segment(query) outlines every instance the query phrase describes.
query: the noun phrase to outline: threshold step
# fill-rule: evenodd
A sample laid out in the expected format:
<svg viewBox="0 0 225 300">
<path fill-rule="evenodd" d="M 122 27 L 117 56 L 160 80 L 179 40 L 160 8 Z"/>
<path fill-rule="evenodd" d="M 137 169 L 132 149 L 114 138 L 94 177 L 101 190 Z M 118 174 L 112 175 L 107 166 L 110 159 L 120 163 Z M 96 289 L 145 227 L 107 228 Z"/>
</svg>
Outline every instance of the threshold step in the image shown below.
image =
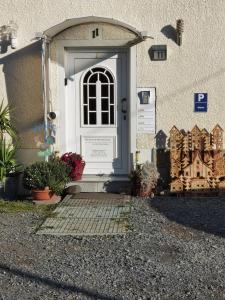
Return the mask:
<svg viewBox="0 0 225 300">
<path fill-rule="evenodd" d="M 117 181 L 129 181 L 129 179 L 127 175 L 122 176 L 118 176 L 102 175 L 83 175 L 81 180 L 78 181 L 81 182 L 100 182 Z"/>
<path fill-rule="evenodd" d="M 102 177 L 96 176 L 89 176 L 85 175 L 81 180 L 68 183 L 67 186 L 76 185 L 80 186 L 81 190 L 81 192 L 96 192 L 101 193 L 99 192 L 110 193 L 121 193 L 130 194 L 131 186 L 130 182 L 128 177 L 115 176 L 111 177 L 107 176 L 100 176 Z"/>
</svg>

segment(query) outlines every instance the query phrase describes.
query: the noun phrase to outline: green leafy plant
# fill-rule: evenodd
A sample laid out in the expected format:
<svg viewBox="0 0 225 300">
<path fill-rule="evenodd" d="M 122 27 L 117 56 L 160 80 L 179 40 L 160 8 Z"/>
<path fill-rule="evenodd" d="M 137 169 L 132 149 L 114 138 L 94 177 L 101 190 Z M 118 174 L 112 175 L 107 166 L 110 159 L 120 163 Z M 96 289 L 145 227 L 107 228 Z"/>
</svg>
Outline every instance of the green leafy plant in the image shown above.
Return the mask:
<svg viewBox="0 0 225 300">
<path fill-rule="evenodd" d="M 0 181 L 3 182 L 7 176 L 14 172 L 19 171 L 20 167 L 20 165 L 16 163 L 15 157 L 16 151 L 16 146 L 15 146 L 11 143 L 7 143 L 5 139 L 1 139 L 3 140 L 0 140 Z"/>
<path fill-rule="evenodd" d="M 10 118 L 10 113 L 12 110 L 9 105 L 4 106 L 4 104 L 3 99 L 0 105 L 0 134 L 2 139 L 4 134 L 4 133 L 8 133 L 10 137 L 12 137 L 14 140 L 17 136 L 17 134 L 15 129 L 11 123 Z"/>
<path fill-rule="evenodd" d="M 23 178 L 23 184 L 26 189 L 31 190 L 43 190 L 47 187 L 54 193 L 58 195 L 62 194 L 66 184 L 70 181 L 69 175 L 71 171 L 70 167 L 69 167 L 63 162 L 58 159 L 53 159 L 47 162 L 37 162 L 25 168 Z"/>
</svg>

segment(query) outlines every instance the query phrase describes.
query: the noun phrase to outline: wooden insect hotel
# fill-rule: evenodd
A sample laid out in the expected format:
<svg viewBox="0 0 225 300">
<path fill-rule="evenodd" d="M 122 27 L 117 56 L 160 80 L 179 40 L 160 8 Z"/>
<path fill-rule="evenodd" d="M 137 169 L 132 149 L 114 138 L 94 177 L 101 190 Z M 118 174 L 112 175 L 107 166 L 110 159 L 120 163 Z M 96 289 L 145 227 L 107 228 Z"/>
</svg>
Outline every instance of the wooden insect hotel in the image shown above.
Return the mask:
<svg viewBox="0 0 225 300">
<path fill-rule="evenodd" d="M 217 124 L 210 134 L 206 129 L 200 130 L 196 124 L 191 131 L 178 130 L 178 128 L 174 125 L 170 131 L 170 163 L 171 167 L 170 171 L 171 179 L 170 190 L 175 193 L 187 191 L 205 191 L 221 189 L 225 189 L 225 178 L 223 146 L 223 129 Z"/>
</svg>

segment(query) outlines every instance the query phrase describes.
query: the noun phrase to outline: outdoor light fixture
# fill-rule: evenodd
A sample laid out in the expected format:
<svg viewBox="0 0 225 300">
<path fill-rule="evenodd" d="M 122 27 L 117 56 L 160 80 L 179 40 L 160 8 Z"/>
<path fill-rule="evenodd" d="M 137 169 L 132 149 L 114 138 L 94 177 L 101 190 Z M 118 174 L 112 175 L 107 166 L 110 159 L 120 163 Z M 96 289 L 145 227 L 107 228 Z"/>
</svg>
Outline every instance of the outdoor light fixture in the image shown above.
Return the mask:
<svg viewBox="0 0 225 300">
<path fill-rule="evenodd" d="M 165 61 L 167 58 L 167 46 L 165 45 L 153 45 L 150 49 L 149 51 L 151 60 L 154 61 Z"/>
<path fill-rule="evenodd" d="M 176 23 L 176 27 L 177 39 L 177 45 L 181 46 L 182 44 L 182 34 L 184 30 L 184 21 L 182 19 L 178 19 Z"/>
<path fill-rule="evenodd" d="M 11 48 L 14 49 L 17 47 L 17 32 L 18 28 L 17 24 L 13 21 L 9 21 L 9 23 L 0 27 L 0 52 L 2 52 L 2 47 L 6 47 L 7 50 L 7 46 L 11 45 Z"/>
</svg>

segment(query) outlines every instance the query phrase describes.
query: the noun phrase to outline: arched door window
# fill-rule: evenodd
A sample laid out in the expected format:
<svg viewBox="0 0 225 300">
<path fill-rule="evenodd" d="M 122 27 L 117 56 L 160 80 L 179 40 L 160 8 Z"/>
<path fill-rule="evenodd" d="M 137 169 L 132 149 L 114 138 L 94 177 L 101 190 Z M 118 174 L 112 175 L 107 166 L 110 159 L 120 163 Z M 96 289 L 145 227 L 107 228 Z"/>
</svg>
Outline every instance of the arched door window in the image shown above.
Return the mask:
<svg viewBox="0 0 225 300">
<path fill-rule="evenodd" d="M 94 126 L 107 125 L 115 125 L 115 83 L 114 78 L 109 70 L 102 67 L 94 67 L 87 72 L 83 79 L 83 99 L 82 103 L 83 125 L 90 125 Z"/>
</svg>

